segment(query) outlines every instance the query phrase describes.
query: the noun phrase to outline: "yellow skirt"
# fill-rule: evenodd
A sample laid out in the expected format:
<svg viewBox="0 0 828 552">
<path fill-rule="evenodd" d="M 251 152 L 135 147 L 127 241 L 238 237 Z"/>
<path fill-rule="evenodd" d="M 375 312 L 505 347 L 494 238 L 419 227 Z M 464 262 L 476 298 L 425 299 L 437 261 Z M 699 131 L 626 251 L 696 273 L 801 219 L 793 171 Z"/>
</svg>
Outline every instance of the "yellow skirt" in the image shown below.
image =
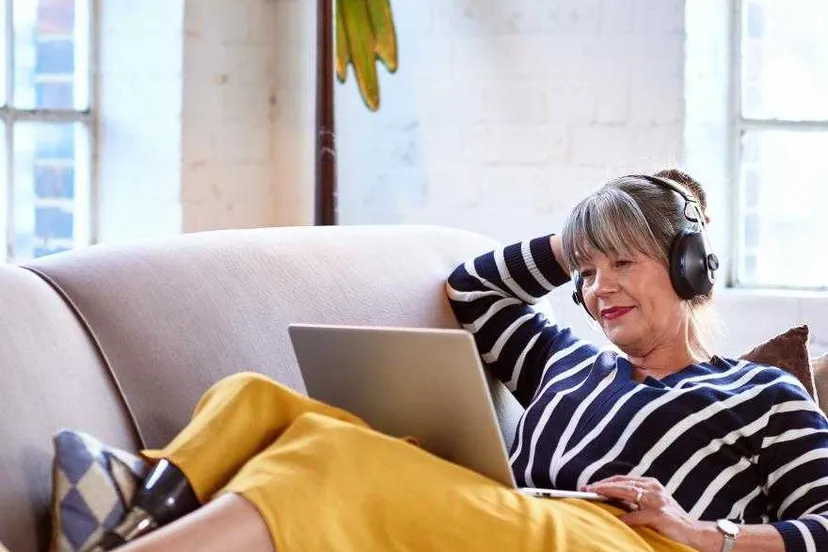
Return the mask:
<svg viewBox="0 0 828 552">
<path fill-rule="evenodd" d="M 212 387 L 200 400 L 191 422 L 165 449 L 143 451 L 148 459 L 166 458 L 185 473 L 202 503 L 225 493 L 238 493 L 254 504 L 266 522 L 277 552 L 451 551 L 602 552 L 687 552 L 693 550 L 646 528 L 631 528 L 616 518 L 622 511 L 611 506 L 574 499 L 535 499 L 471 471 L 441 459 L 404 440 L 392 438 L 370 429 L 363 421 L 349 413 L 308 398 L 259 374 L 243 373 L 226 378 Z"/>
</svg>

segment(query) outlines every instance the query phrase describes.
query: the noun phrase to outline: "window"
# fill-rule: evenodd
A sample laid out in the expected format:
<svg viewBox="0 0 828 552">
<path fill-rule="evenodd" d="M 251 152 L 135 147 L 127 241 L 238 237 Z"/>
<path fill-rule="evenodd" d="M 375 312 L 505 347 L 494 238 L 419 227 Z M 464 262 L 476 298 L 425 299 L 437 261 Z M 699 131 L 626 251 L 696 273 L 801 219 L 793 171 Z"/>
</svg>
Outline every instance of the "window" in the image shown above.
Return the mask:
<svg viewBox="0 0 828 552">
<path fill-rule="evenodd" d="M 746 287 L 828 289 L 828 256 L 825 245 L 828 234 L 828 38 L 828 2 L 824 0 L 734 0 L 737 6 L 732 37 L 737 67 L 731 74 L 734 80 L 732 104 L 735 108 L 734 157 L 730 181 L 739 183 L 735 195 L 738 227 L 734 233 L 735 285 Z"/>
<path fill-rule="evenodd" d="M 4 32 L 0 44 L 0 109 L 2 113 L 2 184 L 0 188 L 0 243 L 3 247 L 0 260 L 21 261 L 90 244 L 91 239 L 92 137 L 90 90 L 91 0 L 0 0 L 0 27 Z"/>
</svg>

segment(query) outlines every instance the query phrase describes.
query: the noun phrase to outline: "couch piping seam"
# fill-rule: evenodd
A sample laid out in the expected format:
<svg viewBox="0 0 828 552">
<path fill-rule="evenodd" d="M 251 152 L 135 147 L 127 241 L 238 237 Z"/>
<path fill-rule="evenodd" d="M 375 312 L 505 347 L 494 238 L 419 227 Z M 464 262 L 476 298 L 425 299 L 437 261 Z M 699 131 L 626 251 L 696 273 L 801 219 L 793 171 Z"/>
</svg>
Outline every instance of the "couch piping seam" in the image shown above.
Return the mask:
<svg viewBox="0 0 828 552">
<path fill-rule="evenodd" d="M 93 342 L 95 348 L 100 356 L 114 386 L 126 410 L 131 423 L 134 436 L 136 437 L 141 449 L 146 448 L 146 442 L 138 424 L 135 415 L 124 390 L 113 369 L 110 361 L 103 348 L 103 347 L 88 321 L 78 306 L 61 286 L 52 278 L 47 274 L 35 267 L 23 265 L 18 266 L 37 275 L 58 293 L 67 304 L 81 323 L 87 334 Z"/>
</svg>

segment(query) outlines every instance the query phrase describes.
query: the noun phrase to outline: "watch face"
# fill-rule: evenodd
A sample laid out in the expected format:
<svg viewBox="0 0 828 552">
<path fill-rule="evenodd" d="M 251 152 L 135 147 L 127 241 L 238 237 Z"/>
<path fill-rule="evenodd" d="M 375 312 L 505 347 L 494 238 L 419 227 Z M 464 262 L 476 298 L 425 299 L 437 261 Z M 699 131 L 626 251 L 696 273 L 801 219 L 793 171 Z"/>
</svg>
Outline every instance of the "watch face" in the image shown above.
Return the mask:
<svg viewBox="0 0 828 552">
<path fill-rule="evenodd" d="M 718 527 L 725 533 L 728 535 L 735 536 L 739 531 L 739 526 L 733 522 L 726 519 L 722 519 L 717 522 Z"/>
</svg>

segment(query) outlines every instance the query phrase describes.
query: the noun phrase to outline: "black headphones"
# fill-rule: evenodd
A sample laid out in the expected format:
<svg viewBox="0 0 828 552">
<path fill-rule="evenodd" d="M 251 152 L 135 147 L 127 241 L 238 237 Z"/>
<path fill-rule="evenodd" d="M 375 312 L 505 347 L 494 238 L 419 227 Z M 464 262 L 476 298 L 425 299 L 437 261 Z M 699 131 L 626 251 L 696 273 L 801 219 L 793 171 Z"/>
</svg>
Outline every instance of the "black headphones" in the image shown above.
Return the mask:
<svg viewBox="0 0 828 552">
<path fill-rule="evenodd" d="M 683 229 L 675 236 L 671 246 L 669 272 L 672 285 L 678 296 L 686 300 L 709 293 L 715 282 L 715 272 L 719 267 L 719 261 L 716 255 L 710 251 L 711 247 L 705 229 L 704 216 L 697 200 L 668 179 L 649 175 L 628 175 L 628 177 L 640 178 L 677 193 L 685 200 L 684 214 L 687 220 L 698 224 L 700 230 L 694 231 Z M 575 273 L 575 290 L 572 296 L 575 303 L 583 306 L 589 316 L 594 318 L 586 307 L 582 292 L 583 280 L 579 272 Z M 693 210 L 691 214 L 687 214 L 689 209 Z"/>
</svg>

